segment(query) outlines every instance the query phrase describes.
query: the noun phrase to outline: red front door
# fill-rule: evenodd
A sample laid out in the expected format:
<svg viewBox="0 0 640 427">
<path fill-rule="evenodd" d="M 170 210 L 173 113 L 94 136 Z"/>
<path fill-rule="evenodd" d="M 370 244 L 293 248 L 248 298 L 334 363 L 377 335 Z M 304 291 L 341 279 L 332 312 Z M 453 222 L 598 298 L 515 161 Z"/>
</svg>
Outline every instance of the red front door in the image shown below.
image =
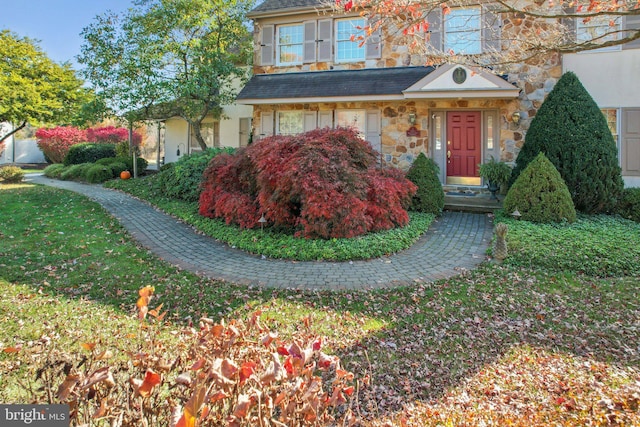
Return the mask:
<svg viewBox="0 0 640 427">
<path fill-rule="evenodd" d="M 447 113 L 447 184 L 460 185 L 481 185 L 481 181 L 478 173 L 478 166 L 481 162 L 481 113 L 477 111 L 472 111 L 468 112 L 451 112 Z"/>
</svg>

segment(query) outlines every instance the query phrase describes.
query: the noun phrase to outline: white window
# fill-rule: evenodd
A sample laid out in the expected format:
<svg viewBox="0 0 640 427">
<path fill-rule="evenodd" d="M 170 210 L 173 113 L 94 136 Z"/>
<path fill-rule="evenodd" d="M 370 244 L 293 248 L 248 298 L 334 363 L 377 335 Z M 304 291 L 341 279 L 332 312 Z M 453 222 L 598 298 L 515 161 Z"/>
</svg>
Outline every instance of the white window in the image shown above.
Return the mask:
<svg viewBox="0 0 640 427">
<path fill-rule="evenodd" d="M 304 131 L 304 117 L 302 111 L 282 111 L 278 113 L 277 119 L 278 129 L 278 134 L 285 135 L 293 135 L 301 133 Z"/>
<path fill-rule="evenodd" d="M 577 39 L 578 43 L 592 42 L 601 43 L 618 39 L 617 31 L 621 30 L 621 18 L 617 17 L 613 19 L 611 17 L 603 16 L 594 17 L 586 22 L 582 19 L 577 19 Z M 617 50 L 621 48 L 618 46 L 611 46 L 613 47 L 602 48 L 608 50 Z"/>
<path fill-rule="evenodd" d="M 456 54 L 478 54 L 482 52 L 482 17 L 480 7 L 474 8 L 460 8 L 452 9 L 448 14 L 444 16 L 444 51 Z"/>
<path fill-rule="evenodd" d="M 359 134 L 364 140 L 366 132 L 366 124 L 365 120 L 366 116 L 366 110 L 336 110 L 336 118 L 337 126 L 342 127 L 353 128 L 358 131 Z"/>
<path fill-rule="evenodd" d="M 279 26 L 277 29 L 277 61 L 278 65 L 287 65 L 300 64 L 303 62 L 304 48 L 304 24 L 293 25 Z"/>
<path fill-rule="evenodd" d="M 207 147 L 216 147 L 220 145 L 219 136 L 219 122 L 207 122 L 201 123 L 200 132 L 201 130 L 201 135 L 206 143 Z M 201 147 L 195 136 L 193 128 L 191 128 L 191 133 L 190 142 L 191 150 L 201 150 Z"/>
<path fill-rule="evenodd" d="M 336 20 L 336 62 L 342 62 L 361 61 L 365 60 L 365 46 L 363 42 L 357 38 L 365 35 L 365 20 L 361 18 L 353 19 Z"/>
</svg>

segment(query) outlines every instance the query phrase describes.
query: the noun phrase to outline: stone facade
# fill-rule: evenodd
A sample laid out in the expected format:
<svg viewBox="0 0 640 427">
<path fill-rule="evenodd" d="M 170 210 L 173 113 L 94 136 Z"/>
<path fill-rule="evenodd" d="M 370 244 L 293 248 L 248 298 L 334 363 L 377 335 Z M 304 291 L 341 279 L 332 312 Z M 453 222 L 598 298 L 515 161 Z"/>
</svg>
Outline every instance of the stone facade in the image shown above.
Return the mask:
<svg viewBox="0 0 640 427">
<path fill-rule="evenodd" d="M 513 163 L 523 143 L 529 125 L 545 98 L 562 74 L 562 66 L 559 55 L 552 54 L 533 63 L 511 66 L 504 78 L 520 90 L 520 95 L 514 99 L 477 98 L 457 99 L 409 99 L 404 101 L 354 102 L 330 103 L 286 103 L 254 106 L 254 129 L 260 129 L 261 112 L 268 111 L 307 110 L 312 111 L 347 109 L 376 109 L 380 111 L 381 125 L 381 152 L 382 160 L 406 170 L 421 151 L 432 157 L 433 143 L 430 139 L 431 116 L 434 111 L 471 110 L 496 112 L 498 118 L 499 152 L 500 160 Z M 255 19 L 255 43 L 254 74 L 351 69 L 421 66 L 430 63 L 428 59 L 418 54 L 411 52 L 406 41 L 394 41 L 383 33 L 380 58 L 351 63 L 319 62 L 292 66 L 260 65 L 259 52 L 262 26 L 298 22 L 313 19 L 327 19 L 329 16 L 314 13 L 300 15 Z M 528 24 L 525 20 L 510 19 L 505 13 L 503 17 L 503 32 L 514 33 L 525 31 Z M 409 114 L 415 114 L 417 135 L 407 136 L 409 125 Z M 520 120 L 516 124 L 513 118 L 517 111 Z"/>
</svg>

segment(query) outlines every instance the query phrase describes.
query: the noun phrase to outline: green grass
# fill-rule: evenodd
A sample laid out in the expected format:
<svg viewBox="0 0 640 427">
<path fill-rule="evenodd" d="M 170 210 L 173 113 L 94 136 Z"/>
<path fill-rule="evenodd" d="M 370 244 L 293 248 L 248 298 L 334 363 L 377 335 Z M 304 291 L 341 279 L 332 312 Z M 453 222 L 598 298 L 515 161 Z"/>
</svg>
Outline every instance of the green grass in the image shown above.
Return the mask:
<svg viewBox="0 0 640 427">
<path fill-rule="evenodd" d="M 292 234 L 274 230 L 269 227 L 262 229 L 241 229 L 234 225 L 228 225 L 223 220 L 206 218 L 198 215 L 198 204 L 167 198 L 153 190 L 151 181 L 153 177 L 131 180 L 116 180 L 105 183 L 107 187 L 122 190 L 134 196 L 147 201 L 164 211 L 194 226 L 205 234 L 224 242 L 231 246 L 248 252 L 273 258 L 306 261 L 324 260 L 329 261 L 343 261 L 374 258 L 395 253 L 408 248 L 426 231 L 434 219 L 434 214 L 410 213 L 411 221 L 407 226 L 350 239 L 332 239 L 328 240 L 296 238 Z"/>
<path fill-rule="evenodd" d="M 371 386 L 359 394 L 360 413 L 375 424 L 388 417 L 398 426 L 402 417 L 418 425 L 477 425 L 491 420 L 498 425 L 586 425 L 603 411 L 597 402 L 610 398 L 626 425 L 638 425 L 640 418 L 630 399 L 640 372 L 640 335 L 637 330 L 640 313 L 640 284 L 637 267 L 619 270 L 616 278 L 597 268 L 595 277 L 584 273 L 597 264 L 586 253 L 607 234 L 617 235 L 619 264 L 633 265 L 637 241 L 626 240 L 617 230 L 622 227 L 628 234 L 638 232 L 629 222 L 598 217 L 581 219 L 586 225 L 571 225 L 573 239 L 587 239 L 587 244 L 573 243 L 559 258 L 567 259 L 562 268 L 530 254 L 559 252 L 567 246 L 566 238 L 554 240 L 548 227 L 509 223 L 510 260 L 500 265 L 486 264 L 466 275 L 405 288 L 371 292 L 309 292 L 251 288 L 208 280 L 173 267 L 140 248 L 102 207 L 76 194 L 52 188 L 17 185 L 0 187 L 0 322 L 0 350 L 23 346 L 19 353 L 0 352 L 0 402 L 27 402 L 42 384 L 34 378 L 42 363 L 64 354 L 79 358 L 88 354 L 82 343 L 97 343 L 98 349 L 113 348 L 117 359 L 140 345 L 129 337 L 141 333 L 135 310 L 138 289 L 151 284 L 157 289 L 151 307 L 161 303 L 168 312 L 165 333 L 206 316 L 216 319 L 244 318 L 260 310 L 263 327 L 278 331 L 283 339 L 294 333 L 303 322 L 309 324 L 311 334 L 323 336 L 327 351 L 340 356 L 344 367 L 362 378 L 369 374 Z M 583 265 L 578 271 L 569 271 L 572 265 Z"/>
</svg>

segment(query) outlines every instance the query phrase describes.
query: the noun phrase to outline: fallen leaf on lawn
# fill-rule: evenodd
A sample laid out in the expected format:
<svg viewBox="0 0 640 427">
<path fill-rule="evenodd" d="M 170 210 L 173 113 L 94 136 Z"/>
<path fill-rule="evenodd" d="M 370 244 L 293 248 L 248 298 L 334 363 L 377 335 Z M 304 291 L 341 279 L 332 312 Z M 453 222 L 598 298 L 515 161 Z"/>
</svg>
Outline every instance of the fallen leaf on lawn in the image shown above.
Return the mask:
<svg viewBox="0 0 640 427">
<path fill-rule="evenodd" d="M 84 380 L 81 388 L 84 390 L 100 382 L 104 382 L 109 387 L 115 386 L 115 381 L 109 367 L 104 367 L 97 370 L 87 378 Z"/>
<path fill-rule="evenodd" d="M 246 362 L 241 365 L 240 370 L 239 376 L 240 380 L 240 386 L 242 386 L 246 381 L 254 373 L 256 366 L 257 366 L 255 362 Z"/>
<path fill-rule="evenodd" d="M 149 369 L 146 373 L 143 381 L 138 388 L 137 391 L 138 394 L 143 397 L 147 397 L 151 395 L 154 387 L 162 382 L 161 375 L 158 374 Z"/>
<path fill-rule="evenodd" d="M 19 344 L 19 345 L 11 347 L 4 348 L 3 351 L 5 353 L 15 353 L 19 352 L 22 348 L 22 344 Z"/>
<path fill-rule="evenodd" d="M 244 418 L 248 415 L 252 402 L 251 396 L 242 394 L 238 396 L 238 402 L 234 409 L 233 416 L 240 419 Z"/>
<path fill-rule="evenodd" d="M 88 351 L 93 351 L 96 345 L 96 343 L 81 343 L 82 348 Z"/>
<path fill-rule="evenodd" d="M 107 404 L 106 399 L 102 399 L 100 403 L 100 405 L 93 414 L 92 417 L 94 419 L 101 418 L 105 416 L 107 411 Z"/>
<path fill-rule="evenodd" d="M 76 374 L 69 374 L 58 388 L 56 395 L 57 399 L 61 401 L 65 401 L 68 397 L 80 379 L 80 376 Z"/>
</svg>

